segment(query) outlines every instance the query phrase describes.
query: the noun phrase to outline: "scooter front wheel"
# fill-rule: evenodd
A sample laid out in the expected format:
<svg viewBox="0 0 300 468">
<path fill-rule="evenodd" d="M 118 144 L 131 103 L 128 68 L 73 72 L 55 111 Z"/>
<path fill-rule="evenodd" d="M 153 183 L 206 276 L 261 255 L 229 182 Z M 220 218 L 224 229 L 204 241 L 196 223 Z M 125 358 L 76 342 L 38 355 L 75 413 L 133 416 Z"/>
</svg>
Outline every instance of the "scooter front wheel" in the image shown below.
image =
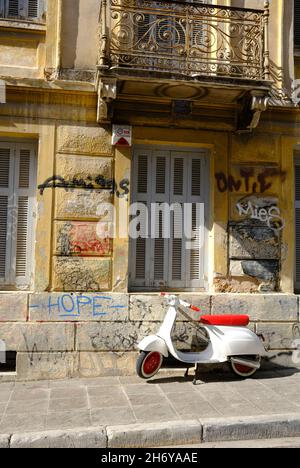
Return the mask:
<svg viewBox="0 0 300 468">
<path fill-rule="evenodd" d="M 137 373 L 139 377 L 146 380 L 151 378 L 155 376 L 159 371 L 162 365 L 163 361 L 163 356 L 158 352 L 141 352 L 141 353 L 137 361 L 136 367 Z"/>
</svg>

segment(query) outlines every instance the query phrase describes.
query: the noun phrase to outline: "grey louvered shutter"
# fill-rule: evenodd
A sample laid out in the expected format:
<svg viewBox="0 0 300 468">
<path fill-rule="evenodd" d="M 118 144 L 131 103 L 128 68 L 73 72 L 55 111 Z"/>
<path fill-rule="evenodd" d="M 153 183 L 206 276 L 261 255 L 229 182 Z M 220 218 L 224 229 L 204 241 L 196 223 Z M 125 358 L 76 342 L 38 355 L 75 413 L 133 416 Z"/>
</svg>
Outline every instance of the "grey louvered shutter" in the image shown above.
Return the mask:
<svg viewBox="0 0 300 468">
<path fill-rule="evenodd" d="M 295 46 L 300 48 L 300 0 L 294 0 L 294 40 Z"/>
<path fill-rule="evenodd" d="M 12 235 L 11 226 L 8 220 L 8 210 L 13 200 L 13 147 L 9 144 L 0 144 L 0 283 L 3 284 L 9 283 L 11 252 L 11 241 Z"/>
<path fill-rule="evenodd" d="M 34 217 L 35 201 L 35 156 L 34 145 L 26 144 L 0 143 L 0 212 L 1 216 L 0 221 L 0 284 L 12 286 L 22 289 L 28 288 L 31 281 L 31 273 L 33 250 Z"/>
<path fill-rule="evenodd" d="M 297 291 L 300 291 L 300 163 L 295 165 L 295 226 L 296 244 L 295 248 L 296 252 L 295 265 L 296 266 L 295 271 L 296 278 L 295 279 L 296 287 Z"/>
<path fill-rule="evenodd" d="M 146 150 L 135 154 L 133 164 L 134 169 L 133 178 L 133 202 L 143 204 L 146 208 L 150 204 L 148 199 L 151 185 L 151 152 Z M 150 246 L 149 241 L 144 235 L 131 240 L 131 258 L 130 279 L 132 284 L 136 287 L 147 287 L 147 273 L 149 270 L 149 250 Z"/>
<path fill-rule="evenodd" d="M 151 226 L 152 230 L 150 251 L 152 259 L 150 270 L 150 286 L 159 289 L 167 285 L 168 279 L 168 225 L 168 221 L 165 208 L 169 206 L 169 165 L 170 163 L 168 151 L 154 151 L 152 157 L 152 174 L 151 201 L 152 205 L 151 220 Z"/>
<path fill-rule="evenodd" d="M 205 157 L 194 153 L 146 149 L 136 149 L 133 162 L 133 168 L 132 201 L 143 203 L 148 208 L 149 218 L 149 236 L 152 238 L 131 240 L 131 251 L 130 282 L 132 287 L 158 290 L 168 288 L 183 289 L 193 289 L 205 287 L 204 275 L 205 265 L 205 228 L 204 209 L 203 205 L 199 216 L 199 203 L 205 204 Z M 185 233 L 185 227 L 188 223 L 190 227 L 189 232 Z M 187 209 L 187 220 L 184 216 Z"/>
<path fill-rule="evenodd" d="M 171 161 L 172 159 L 171 184 L 171 203 L 181 205 L 182 212 L 174 210 L 172 230 L 172 237 L 170 243 L 170 276 L 169 280 L 172 287 L 186 289 L 204 288 L 205 284 L 204 278 L 205 264 L 205 207 L 206 197 L 205 188 L 207 184 L 205 180 L 205 159 L 204 155 L 199 156 L 192 153 L 172 152 Z M 178 234 L 174 236 L 174 233 L 177 228 Z"/>
<path fill-rule="evenodd" d="M 16 150 L 15 179 L 15 202 L 17 214 L 16 237 L 13 252 L 15 256 L 15 280 L 18 287 L 29 287 L 31 279 L 31 270 L 33 254 L 33 242 L 32 244 L 34 225 L 35 183 L 35 153 L 33 145 L 17 145 Z"/>
<path fill-rule="evenodd" d="M 35 20 L 41 18 L 43 14 L 44 4 L 44 0 L 7 0 L 6 7 L 6 16 L 8 17 L 24 19 L 30 19 Z"/>
<path fill-rule="evenodd" d="M 28 10 L 27 12 L 28 18 L 32 18 L 36 19 L 39 18 L 39 0 L 28 0 Z"/>
<path fill-rule="evenodd" d="M 171 227 L 170 252 L 169 275 L 169 280 L 174 287 L 179 288 L 185 288 L 185 275 L 186 269 L 185 250 L 184 239 L 182 230 L 183 224 L 183 214 L 184 204 L 186 201 L 186 188 L 185 184 L 187 179 L 187 159 L 182 152 L 172 153 L 171 160 L 170 195 L 170 203 L 178 205 L 178 210 L 173 210 L 171 218 Z"/>
<path fill-rule="evenodd" d="M 7 11 L 7 15 L 10 17 L 19 17 L 20 15 L 20 5 L 19 0 L 8 0 Z"/>
<path fill-rule="evenodd" d="M 187 198 L 190 204 L 190 213 L 188 213 L 191 224 L 189 227 L 191 231 L 188 236 L 191 241 L 191 243 L 187 251 L 187 261 L 189 268 L 187 279 L 191 288 L 204 287 L 205 257 L 205 211 L 206 195 L 205 191 L 206 187 L 205 177 L 206 171 L 206 158 L 202 157 L 197 157 L 191 154 L 189 159 L 188 176 L 189 181 Z M 187 244 L 189 243 L 187 239 Z"/>
</svg>

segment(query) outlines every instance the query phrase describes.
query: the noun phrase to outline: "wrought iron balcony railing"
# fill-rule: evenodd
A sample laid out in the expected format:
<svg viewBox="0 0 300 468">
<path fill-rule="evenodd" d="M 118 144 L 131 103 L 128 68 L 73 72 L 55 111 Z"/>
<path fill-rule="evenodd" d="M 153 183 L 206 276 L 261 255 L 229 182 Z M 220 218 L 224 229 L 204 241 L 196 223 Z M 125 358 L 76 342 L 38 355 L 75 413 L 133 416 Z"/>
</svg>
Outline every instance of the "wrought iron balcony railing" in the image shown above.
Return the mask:
<svg viewBox="0 0 300 468">
<path fill-rule="evenodd" d="M 245 9 L 204 4 L 196 0 L 192 3 L 188 1 L 122 0 L 102 0 L 101 29 L 100 68 L 145 72 L 164 72 L 191 77 L 199 76 L 244 79 L 261 81 L 269 79 L 269 57 L 268 40 L 269 2 L 265 2 L 264 10 Z"/>
</svg>

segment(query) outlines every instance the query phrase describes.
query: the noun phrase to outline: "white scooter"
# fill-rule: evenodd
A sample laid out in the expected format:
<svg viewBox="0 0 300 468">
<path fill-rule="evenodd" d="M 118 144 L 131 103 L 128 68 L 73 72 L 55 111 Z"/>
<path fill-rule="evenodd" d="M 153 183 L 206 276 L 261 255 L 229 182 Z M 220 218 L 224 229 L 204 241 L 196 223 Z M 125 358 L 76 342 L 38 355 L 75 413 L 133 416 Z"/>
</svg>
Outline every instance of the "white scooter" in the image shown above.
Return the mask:
<svg viewBox="0 0 300 468">
<path fill-rule="evenodd" d="M 242 378 L 249 378 L 261 367 L 261 358 L 267 354 L 263 336 L 259 336 L 247 328 L 250 321 L 249 317 L 245 315 L 204 316 L 200 317 L 200 326 L 206 336 L 207 346 L 204 351 L 196 353 L 184 353 L 177 350 L 174 346 L 172 339 L 172 333 L 180 306 L 191 309 L 196 312 L 202 312 L 199 308 L 187 303 L 172 295 L 160 294 L 166 298 L 169 307 L 163 323 L 157 334 L 145 338 L 137 345 L 141 352 L 137 362 L 137 374 L 144 379 L 149 379 L 156 375 L 161 368 L 164 358 L 168 358 L 169 354 L 179 361 L 187 364 L 187 377 L 190 365 L 196 365 L 194 384 L 197 384 L 197 374 L 201 365 L 224 363 L 229 362 L 234 373 Z"/>
</svg>

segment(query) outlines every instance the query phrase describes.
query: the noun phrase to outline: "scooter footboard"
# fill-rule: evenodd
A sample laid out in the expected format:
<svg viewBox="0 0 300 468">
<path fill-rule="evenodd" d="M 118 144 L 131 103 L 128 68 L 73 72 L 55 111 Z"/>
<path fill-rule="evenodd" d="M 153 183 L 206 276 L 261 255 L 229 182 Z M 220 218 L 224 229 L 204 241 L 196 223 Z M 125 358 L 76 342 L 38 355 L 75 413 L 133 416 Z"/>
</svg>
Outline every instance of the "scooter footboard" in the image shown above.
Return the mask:
<svg viewBox="0 0 300 468">
<path fill-rule="evenodd" d="M 153 335 L 145 338 L 139 343 L 138 347 L 141 351 L 148 352 L 158 352 L 164 356 L 166 359 L 169 355 L 167 346 L 164 340 L 155 335 Z"/>
</svg>

